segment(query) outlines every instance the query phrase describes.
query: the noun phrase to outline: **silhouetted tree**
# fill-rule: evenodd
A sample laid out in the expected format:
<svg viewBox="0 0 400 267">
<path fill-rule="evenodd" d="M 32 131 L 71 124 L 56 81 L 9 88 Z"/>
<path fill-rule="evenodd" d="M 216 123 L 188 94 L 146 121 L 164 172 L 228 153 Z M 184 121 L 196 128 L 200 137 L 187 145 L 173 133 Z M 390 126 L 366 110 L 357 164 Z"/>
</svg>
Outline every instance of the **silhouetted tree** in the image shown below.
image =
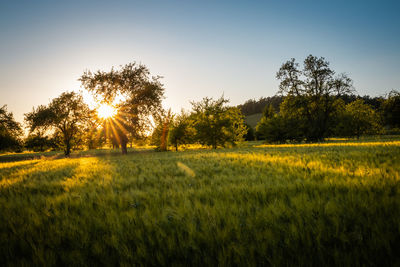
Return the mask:
<svg viewBox="0 0 400 267">
<path fill-rule="evenodd" d="M 24 145 L 28 150 L 32 150 L 36 152 L 38 151 L 42 152 L 52 147 L 52 143 L 51 139 L 47 136 L 42 136 L 38 134 L 30 134 L 25 140 Z"/>
<path fill-rule="evenodd" d="M 400 92 L 392 90 L 389 94 L 387 99 L 383 102 L 382 107 L 383 116 L 384 122 L 386 125 L 392 128 L 400 128 Z"/>
<path fill-rule="evenodd" d="M 160 82 L 160 77 L 150 77 L 150 73 L 147 67 L 143 65 L 134 63 L 123 65 L 116 71 L 113 67 L 110 72 L 98 71 L 94 73 L 87 71 L 81 76 L 80 80 L 84 88 L 101 98 L 101 101 L 105 103 L 112 103 L 117 97 L 121 97 L 122 101 L 117 105 L 118 113 L 115 118 L 109 121 L 110 126 L 113 130 L 121 146 L 122 153 L 127 154 L 128 133 L 131 133 L 133 137 L 140 137 L 149 129 L 151 124 L 149 116 L 154 114 L 161 109 L 161 103 L 163 96 L 164 90 L 163 86 Z"/>
<path fill-rule="evenodd" d="M 310 55 L 304 60 L 303 70 L 299 70 L 299 65 L 292 59 L 283 64 L 275 76 L 281 81 L 279 87 L 279 93 L 287 96 L 281 106 L 281 113 L 284 106 L 286 118 L 301 119 L 305 130 L 304 134 L 308 141 L 314 141 L 321 140 L 327 135 L 332 124 L 332 115 L 334 112 L 334 105 L 336 98 L 352 92 L 352 80 L 344 74 L 335 76 L 335 72 L 329 68 L 329 63 L 322 57 L 318 58 L 314 56 Z"/>
<path fill-rule="evenodd" d="M 40 106 L 32 111 L 31 113 L 25 114 L 25 119 L 30 127 L 30 131 L 31 133 L 40 128 L 54 131 L 54 134 L 60 137 L 55 140 L 60 140 L 66 156 L 70 155 L 72 147 L 81 141 L 78 137 L 84 128 L 90 112 L 88 107 L 84 102 L 82 96 L 74 92 L 64 92 L 58 97 L 52 100 L 48 106 Z"/>
<path fill-rule="evenodd" d="M 5 105 L 0 108 L 0 151 L 20 151 L 22 147 L 22 140 L 21 142 L 22 130 L 20 124 L 16 122 L 13 116 L 13 113 L 7 111 L 7 106 Z"/>
<path fill-rule="evenodd" d="M 253 141 L 257 138 L 256 137 L 254 130 L 249 124 L 245 123 L 245 126 L 246 132 L 244 136 L 244 140 L 249 141 Z"/>
</svg>

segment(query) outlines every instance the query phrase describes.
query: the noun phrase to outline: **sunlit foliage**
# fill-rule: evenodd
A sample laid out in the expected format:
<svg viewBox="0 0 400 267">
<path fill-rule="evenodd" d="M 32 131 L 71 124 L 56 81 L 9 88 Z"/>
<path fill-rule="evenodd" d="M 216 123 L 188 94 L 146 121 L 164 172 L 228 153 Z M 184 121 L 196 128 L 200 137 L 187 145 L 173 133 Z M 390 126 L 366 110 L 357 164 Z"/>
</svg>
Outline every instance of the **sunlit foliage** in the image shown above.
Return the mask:
<svg viewBox="0 0 400 267">
<path fill-rule="evenodd" d="M 80 78 L 83 87 L 87 90 L 94 94 L 98 101 L 104 105 L 109 105 L 114 102 L 116 98 L 120 98 L 119 104 L 116 102 L 117 114 L 113 115 L 111 119 L 106 121 L 105 127 L 107 134 L 113 137 L 117 140 L 123 154 L 127 153 L 128 136 L 138 138 L 143 137 L 144 133 L 149 130 L 151 124 L 150 115 L 155 114 L 161 110 L 161 103 L 164 93 L 164 88 L 160 81 L 160 76 L 151 76 L 148 68 L 142 64 L 138 64 L 134 62 L 121 66 L 117 69 L 112 68 L 109 72 L 101 71 L 94 72 L 86 71 Z"/>
</svg>

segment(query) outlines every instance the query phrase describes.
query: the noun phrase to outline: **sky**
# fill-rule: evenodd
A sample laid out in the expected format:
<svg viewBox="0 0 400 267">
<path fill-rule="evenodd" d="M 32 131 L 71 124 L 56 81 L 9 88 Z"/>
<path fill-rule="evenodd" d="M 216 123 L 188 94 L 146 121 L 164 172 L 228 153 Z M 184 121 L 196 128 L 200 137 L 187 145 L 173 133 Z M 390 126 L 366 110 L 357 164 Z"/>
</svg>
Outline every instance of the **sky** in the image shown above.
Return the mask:
<svg viewBox="0 0 400 267">
<path fill-rule="evenodd" d="M 44 1 L 0 0 L 0 106 L 7 104 L 8 110 L 13 112 L 17 121 L 23 122 L 23 114 L 31 111 L 34 106 L 45 104 L 65 91 L 80 91 L 79 78 L 85 70 L 108 70 L 134 61 L 145 64 L 153 75 L 161 75 L 165 90 L 164 106 L 178 113 L 181 108 L 190 109 L 190 101 L 198 101 L 207 96 L 217 98 L 223 95 L 230 100 L 230 105 L 238 105 L 250 99 L 276 95 L 279 83 L 275 76 L 281 64 L 292 57 L 301 63 L 309 54 L 325 57 L 337 73 L 346 72 L 354 81 L 354 87 L 359 95 L 381 96 L 393 89 L 400 90 L 400 1 L 193 1 L 189 0 L 183 1 Z"/>
</svg>

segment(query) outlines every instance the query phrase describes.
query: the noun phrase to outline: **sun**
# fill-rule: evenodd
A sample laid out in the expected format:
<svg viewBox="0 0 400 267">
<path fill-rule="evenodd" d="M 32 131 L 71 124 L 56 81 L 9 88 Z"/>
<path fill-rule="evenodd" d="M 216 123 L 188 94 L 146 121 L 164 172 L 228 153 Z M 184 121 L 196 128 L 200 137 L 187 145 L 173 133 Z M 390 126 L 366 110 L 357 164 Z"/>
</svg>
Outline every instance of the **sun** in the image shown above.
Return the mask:
<svg viewBox="0 0 400 267">
<path fill-rule="evenodd" d="M 112 106 L 107 104 L 101 104 L 97 109 L 97 113 L 100 118 L 103 119 L 107 119 L 112 117 L 116 115 L 117 114 L 117 110 Z"/>
</svg>

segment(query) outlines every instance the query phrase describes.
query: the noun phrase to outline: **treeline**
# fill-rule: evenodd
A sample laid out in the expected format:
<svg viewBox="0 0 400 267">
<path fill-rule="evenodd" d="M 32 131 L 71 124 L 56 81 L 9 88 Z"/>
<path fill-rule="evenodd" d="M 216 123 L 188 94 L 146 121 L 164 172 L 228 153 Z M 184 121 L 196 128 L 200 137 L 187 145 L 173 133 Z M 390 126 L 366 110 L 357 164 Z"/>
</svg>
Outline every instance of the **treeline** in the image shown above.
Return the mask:
<svg viewBox="0 0 400 267">
<path fill-rule="evenodd" d="M 243 140 L 243 136 L 247 133 L 248 129 L 244 123 L 244 118 L 240 111 L 237 107 L 231 107 L 227 106 L 228 100 L 222 97 L 217 100 L 205 97 L 201 102 L 192 102 L 192 109 L 189 113 L 182 110 L 180 114 L 173 115 L 170 111 L 159 114 L 156 118 L 156 126 L 151 137 L 151 143 L 156 146 L 158 150 L 164 151 L 168 149 L 168 145 L 172 145 L 177 150 L 180 145 L 193 144 L 199 144 L 209 146 L 215 149 L 220 146 L 234 145 Z"/>
<path fill-rule="evenodd" d="M 247 100 L 244 104 L 241 104 L 237 106 L 241 111 L 244 116 L 247 116 L 264 112 L 265 107 L 272 106 L 275 111 L 279 113 L 280 106 L 284 99 L 284 95 L 276 95 L 269 97 L 261 97 L 257 100 L 255 99 L 251 99 Z M 388 96 L 386 98 L 382 96 L 372 97 L 368 95 L 363 96 L 352 94 L 345 94 L 337 96 L 344 101 L 345 104 L 358 100 L 362 100 L 366 104 L 370 105 L 376 110 L 382 110 L 382 105 Z"/>
<path fill-rule="evenodd" d="M 127 154 L 127 146 L 134 143 L 141 144 L 155 144 L 158 150 L 167 150 L 170 143 L 177 149 L 181 144 L 196 143 L 216 148 L 220 146 L 234 145 L 243 139 L 246 129 L 243 116 L 238 108 L 227 106 L 228 100 L 221 98 L 217 100 L 206 98 L 199 102 L 192 102 L 192 111 L 188 113 L 173 114 L 169 112 L 165 112 L 161 105 L 164 94 L 164 89 L 159 76 L 151 76 L 149 70 L 144 65 L 132 63 L 116 69 L 112 68 L 109 72 L 100 71 L 94 72 L 86 71 L 79 79 L 87 92 L 92 93 L 97 103 L 97 108 L 91 109 L 84 100 L 82 94 L 74 92 L 64 92 L 59 97 L 55 98 L 47 105 L 41 105 L 35 108 L 30 112 L 25 114 L 24 125 L 28 132 L 27 138 L 23 134 L 23 126 L 14 120 L 12 113 L 7 111 L 6 105 L 0 108 L 0 151 L 15 151 L 19 152 L 25 149 L 34 151 L 63 150 L 68 157 L 73 149 L 95 149 L 109 145 L 115 148 L 120 148 L 123 154 Z M 99 114 L 100 107 L 105 105 L 114 111 L 104 117 Z"/>
<path fill-rule="evenodd" d="M 241 111 L 244 116 L 247 116 L 263 112 L 265 107 L 267 106 L 271 106 L 275 109 L 273 110 L 279 111 L 279 107 L 282 102 L 284 97 L 283 96 L 275 95 L 276 96 L 268 97 L 262 97 L 257 100 L 253 99 L 251 99 L 247 100 L 244 104 L 241 104 L 237 106 Z"/>
<path fill-rule="evenodd" d="M 117 131 L 125 131 L 126 140 L 132 147 L 132 143 L 154 145 L 158 151 L 165 151 L 172 146 L 176 151 L 181 145 L 194 144 L 199 144 L 216 148 L 220 146 L 233 146 L 242 141 L 248 129 L 244 123 L 244 117 L 238 108 L 227 106 L 228 100 L 222 97 L 216 100 L 207 97 L 199 102 L 192 102 L 192 109 L 189 113 L 183 110 L 178 114 L 161 109 L 154 113 L 154 122 L 155 126 L 150 135 L 129 132 L 126 127 L 122 128 L 117 118 L 102 120 L 96 114 L 95 110 L 90 110 L 79 93 L 72 92 L 66 92 L 57 98 L 53 99 L 48 106 L 39 106 L 25 115 L 25 125 L 29 132 L 28 136 L 24 139 L 22 126 L 13 119 L 12 113 L 6 112 L 6 105 L 0 109 L 1 115 L 7 119 L 1 122 L 1 145 L 2 151 L 15 151 L 20 152 L 25 149 L 38 152 L 49 150 L 64 150 L 65 155 L 69 155 L 72 149 L 97 149 L 108 145 L 117 148 L 121 148 L 121 141 Z M 4 127 L 3 122 L 8 124 Z"/>
<path fill-rule="evenodd" d="M 319 58 L 311 55 L 304 60 L 302 70 L 294 58 L 283 64 L 275 76 L 280 80 L 279 93 L 284 97 L 278 110 L 271 104 L 264 107 L 263 116 L 256 128 L 256 136 L 269 142 L 276 142 L 280 143 L 305 141 L 310 142 L 321 141 L 325 138 L 333 136 L 354 137 L 358 138 L 364 134 L 400 134 L 400 93 L 396 91 L 391 91 L 386 98 L 357 97 L 353 93 L 352 80 L 345 74 L 336 75 L 334 71 L 329 67 L 329 63 L 323 57 Z"/>
<path fill-rule="evenodd" d="M 147 67 L 141 64 L 131 63 L 109 71 L 84 72 L 80 79 L 83 88 L 93 95 L 96 100 L 97 108 L 90 109 L 80 93 L 66 92 L 55 98 L 47 105 L 38 106 L 25 115 L 24 123 L 28 134 L 25 138 L 22 125 L 14 120 L 12 113 L 8 111 L 6 106 L 0 107 L 0 151 L 21 151 L 25 149 L 36 151 L 61 150 L 68 156 L 73 149 L 95 149 L 108 145 L 119 148 L 126 155 L 128 145 L 150 143 L 156 146 L 158 150 L 167 150 L 171 146 L 177 150 L 181 144 L 200 144 L 212 147 L 235 145 L 242 140 L 264 139 L 269 142 L 316 142 L 332 136 L 358 137 L 364 134 L 400 134 L 400 92 L 392 91 L 385 97 L 356 96 L 352 84 L 352 80 L 345 74 L 336 74 L 325 59 L 310 55 L 304 60 L 302 69 L 294 59 L 285 62 L 275 75 L 280 81 L 279 90 L 275 96 L 246 101 L 243 105 L 232 107 L 228 106 L 228 100 L 222 97 L 216 100 L 207 97 L 199 102 L 193 102 L 191 111 L 174 114 L 163 109 L 164 88 L 159 76 L 152 76 Z M 243 116 L 264 112 L 255 130 L 244 124 Z M 103 104 L 114 111 L 106 117 L 99 116 L 99 108 Z"/>
</svg>

